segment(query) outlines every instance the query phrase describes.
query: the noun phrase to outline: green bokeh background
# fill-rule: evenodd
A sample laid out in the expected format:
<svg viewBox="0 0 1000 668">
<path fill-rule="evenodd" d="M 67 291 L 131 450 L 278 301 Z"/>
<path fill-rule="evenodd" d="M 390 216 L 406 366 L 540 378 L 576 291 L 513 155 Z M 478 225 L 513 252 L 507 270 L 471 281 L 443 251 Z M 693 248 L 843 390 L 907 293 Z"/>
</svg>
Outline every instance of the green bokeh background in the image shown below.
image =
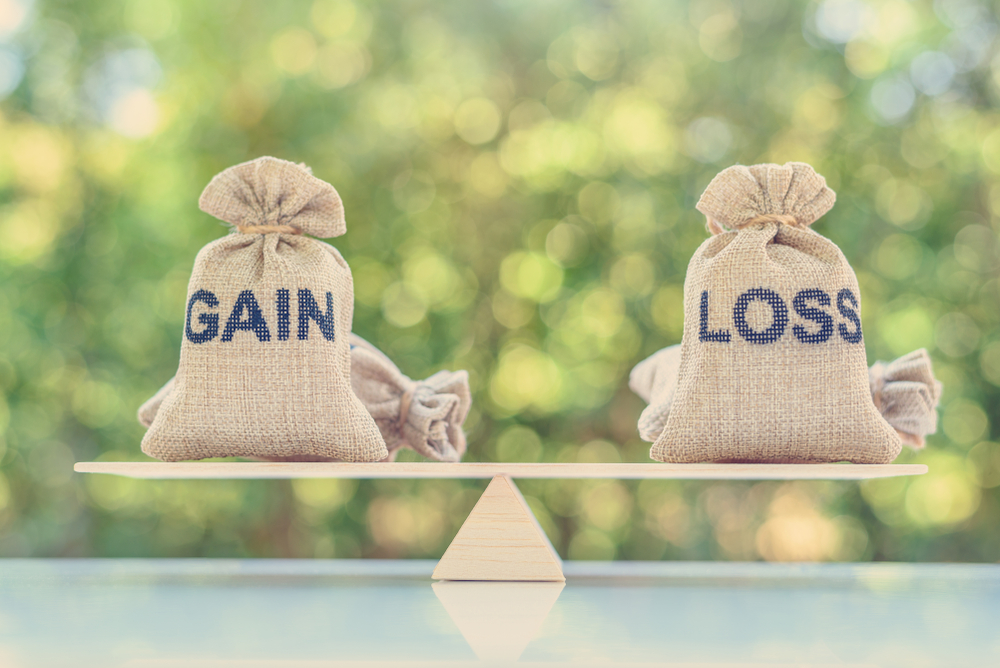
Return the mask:
<svg viewBox="0 0 1000 668">
<path fill-rule="evenodd" d="M 643 404 L 625 386 L 632 365 L 681 338 L 684 267 L 707 233 L 693 205 L 710 178 L 730 163 L 811 162 L 838 193 L 838 205 L 814 227 L 841 246 L 860 278 L 869 362 L 927 347 L 944 386 L 941 427 L 923 452 L 905 451 L 898 461 L 929 464 L 927 476 L 861 483 L 806 482 L 524 481 L 521 487 L 563 557 L 584 559 L 691 559 L 995 561 L 1000 553 L 1000 445 L 994 444 L 1000 381 L 997 231 L 1000 227 L 1000 78 L 994 7 L 971 0 L 904 0 L 547 2 L 265 2 L 261 0 L 91 2 L 0 0 L 0 90 L 9 89 L 0 112 L 0 556 L 438 557 L 486 483 L 454 481 L 141 481 L 71 473 L 78 460 L 143 460 L 135 411 L 177 370 L 187 279 L 197 250 L 226 231 L 195 204 L 203 186 L 224 167 L 266 154 L 307 163 L 343 195 L 349 232 L 334 241 L 355 271 L 355 331 L 380 346 L 413 378 L 444 368 L 469 370 L 474 394 L 467 461 L 649 461 L 635 425 Z"/>
</svg>

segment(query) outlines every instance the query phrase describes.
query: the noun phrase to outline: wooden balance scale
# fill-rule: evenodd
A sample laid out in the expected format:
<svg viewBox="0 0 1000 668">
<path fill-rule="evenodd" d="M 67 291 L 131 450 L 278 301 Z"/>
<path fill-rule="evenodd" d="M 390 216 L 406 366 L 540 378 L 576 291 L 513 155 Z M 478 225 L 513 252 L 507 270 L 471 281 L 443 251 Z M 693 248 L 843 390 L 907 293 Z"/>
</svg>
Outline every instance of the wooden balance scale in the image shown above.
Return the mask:
<svg viewBox="0 0 1000 668">
<path fill-rule="evenodd" d="M 432 575 L 435 580 L 565 582 L 561 560 L 515 484 L 514 478 L 745 480 L 857 480 L 925 474 L 928 466 L 909 464 L 862 465 L 848 464 L 675 464 L 653 463 L 450 463 L 428 462 L 345 463 L 194 462 L 79 462 L 73 468 L 80 473 L 110 474 L 147 479 L 200 479 L 383 478 L 432 478 L 491 479 L 490 483 L 438 563 Z"/>
</svg>

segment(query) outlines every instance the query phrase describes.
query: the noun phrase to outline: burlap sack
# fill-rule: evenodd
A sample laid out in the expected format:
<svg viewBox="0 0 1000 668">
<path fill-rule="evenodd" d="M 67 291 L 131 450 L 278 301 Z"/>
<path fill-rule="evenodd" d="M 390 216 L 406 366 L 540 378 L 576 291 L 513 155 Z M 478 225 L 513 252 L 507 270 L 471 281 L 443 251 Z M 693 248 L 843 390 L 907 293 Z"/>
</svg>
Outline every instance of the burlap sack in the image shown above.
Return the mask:
<svg viewBox="0 0 1000 668">
<path fill-rule="evenodd" d="M 171 390 L 166 391 L 141 445 L 146 454 L 167 461 L 233 456 L 281 460 L 314 460 L 377 461 L 388 455 L 377 426 L 351 389 L 349 336 L 353 313 L 353 283 L 348 265 L 336 249 L 303 233 L 326 238 L 346 233 L 342 200 L 332 186 L 312 176 L 308 168 L 267 156 L 226 170 L 212 179 L 199 200 L 200 209 L 234 226 L 232 233 L 205 246 L 197 256 L 189 286 L 180 362 Z"/>
<path fill-rule="evenodd" d="M 869 381 L 874 402 L 879 411 L 899 434 L 905 444 L 918 448 L 924 447 L 926 436 L 937 432 L 937 409 L 943 385 L 935 379 L 930 357 L 925 349 L 920 349 L 889 363 L 877 362 L 869 370 Z"/>
<path fill-rule="evenodd" d="M 455 372 L 442 370 L 422 381 L 414 381 L 404 375 L 388 357 L 374 346 L 355 334 L 351 334 L 352 388 L 375 420 L 387 445 L 390 461 L 394 459 L 401 448 L 408 447 L 429 459 L 448 462 L 459 462 L 466 449 L 466 439 L 462 426 L 471 406 L 471 395 L 467 372 L 463 370 Z"/>
<path fill-rule="evenodd" d="M 665 426 L 673 396 L 676 389 L 681 357 L 681 345 L 674 345 L 662 349 L 636 365 L 630 374 L 628 387 L 648 404 L 641 414 L 638 424 L 640 436 L 644 441 L 655 442 Z"/>
<path fill-rule="evenodd" d="M 679 372 L 666 423 L 651 449 L 651 458 L 668 462 L 828 462 L 883 463 L 892 461 L 902 448 L 900 438 L 879 413 L 872 400 L 860 316 L 860 294 L 855 274 L 836 245 L 808 227 L 834 205 L 835 195 L 808 164 L 737 166 L 722 171 L 709 185 L 696 207 L 707 216 L 712 237 L 702 244 L 690 261 L 685 282 L 685 318 Z"/>
<path fill-rule="evenodd" d="M 414 381 L 405 376 L 387 356 L 365 340 L 352 333 L 350 337 L 351 355 L 351 384 L 355 393 L 375 420 L 388 448 L 388 461 L 393 461 L 401 448 L 408 447 L 430 459 L 438 461 L 459 462 L 466 449 L 466 440 L 462 425 L 472 404 L 467 371 L 440 371 L 424 381 Z M 164 399 L 173 391 L 175 379 L 171 380 L 139 408 L 138 417 L 140 423 L 147 427 L 151 425 Z"/>
<path fill-rule="evenodd" d="M 923 348 L 903 356 L 892 363 L 876 362 L 869 370 L 869 382 L 874 404 L 885 419 L 897 432 L 905 445 L 918 449 L 924 446 L 926 436 L 937 432 L 937 407 L 942 390 L 941 383 L 934 378 L 930 357 Z M 655 443 L 665 426 L 677 384 L 681 355 L 681 345 L 675 345 L 660 350 L 636 365 L 630 375 L 629 387 L 641 398 L 649 404 L 640 415 L 638 426 L 641 439 Z"/>
</svg>

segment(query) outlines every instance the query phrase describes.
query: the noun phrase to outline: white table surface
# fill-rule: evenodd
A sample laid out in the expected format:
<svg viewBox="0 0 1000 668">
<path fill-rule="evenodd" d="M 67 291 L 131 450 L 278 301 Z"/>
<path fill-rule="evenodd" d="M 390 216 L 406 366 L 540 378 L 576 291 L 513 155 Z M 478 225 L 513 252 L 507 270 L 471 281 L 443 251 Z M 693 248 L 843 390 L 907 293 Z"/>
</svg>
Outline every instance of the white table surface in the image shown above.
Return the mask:
<svg viewBox="0 0 1000 668">
<path fill-rule="evenodd" d="M 819 565 L 720 563 L 565 562 L 566 586 L 526 583 L 431 583 L 432 561 L 278 560 L 0 560 L 0 667 L 230 666 L 419 666 L 506 665 L 519 656 L 517 665 L 742 666 L 1000 666 L 1000 566 L 891 564 Z"/>
</svg>

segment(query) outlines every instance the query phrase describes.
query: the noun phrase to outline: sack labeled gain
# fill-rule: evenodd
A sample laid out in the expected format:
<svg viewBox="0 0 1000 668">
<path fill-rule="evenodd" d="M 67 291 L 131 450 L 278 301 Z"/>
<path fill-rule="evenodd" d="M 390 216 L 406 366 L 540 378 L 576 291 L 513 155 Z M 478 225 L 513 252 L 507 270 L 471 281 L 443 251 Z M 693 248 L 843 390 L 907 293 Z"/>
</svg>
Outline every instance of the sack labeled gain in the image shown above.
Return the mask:
<svg viewBox="0 0 1000 668">
<path fill-rule="evenodd" d="M 684 288 L 684 328 L 678 369 L 665 422 L 651 449 L 651 458 L 667 462 L 821 462 L 888 463 L 900 453 L 901 439 L 873 404 L 860 313 L 860 294 L 855 274 L 836 244 L 808 228 L 834 205 L 835 195 L 810 165 L 800 163 L 729 167 L 714 178 L 697 204 L 713 236 L 700 246 L 689 263 Z"/>
<path fill-rule="evenodd" d="M 234 226 L 230 234 L 205 246 L 197 255 L 189 285 L 179 366 L 170 391 L 164 396 L 141 444 L 144 453 L 166 461 L 234 456 L 279 460 L 378 461 L 389 455 L 379 429 L 352 389 L 349 337 L 353 314 L 353 281 L 348 265 L 335 247 L 303 234 L 326 238 L 346 233 L 343 205 L 334 187 L 312 176 L 306 167 L 267 156 L 225 170 L 213 179 L 199 199 L 200 209 Z"/>
<path fill-rule="evenodd" d="M 404 375 L 384 353 L 361 337 L 350 333 L 351 361 L 351 384 L 355 393 L 375 420 L 388 450 L 387 461 L 393 461 L 401 448 L 409 448 L 434 461 L 459 462 L 466 449 L 466 439 L 462 426 L 471 406 L 471 392 L 466 371 L 440 371 L 425 380 L 415 381 Z M 138 420 L 145 428 L 151 426 L 163 402 L 173 391 L 175 382 L 173 378 L 138 409 Z"/>
</svg>

